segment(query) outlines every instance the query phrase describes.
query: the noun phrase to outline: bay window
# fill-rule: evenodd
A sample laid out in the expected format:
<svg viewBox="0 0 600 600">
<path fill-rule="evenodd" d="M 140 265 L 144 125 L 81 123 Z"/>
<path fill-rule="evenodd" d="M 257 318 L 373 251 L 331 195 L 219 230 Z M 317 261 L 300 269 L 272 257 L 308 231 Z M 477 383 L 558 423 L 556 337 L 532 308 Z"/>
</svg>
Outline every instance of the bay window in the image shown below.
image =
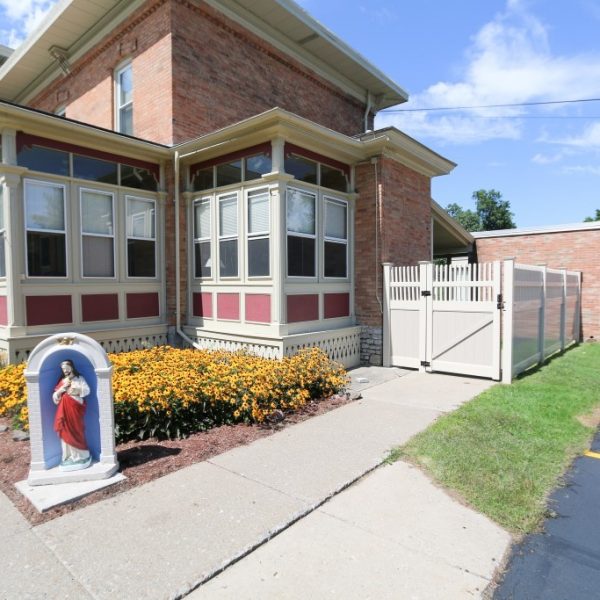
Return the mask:
<svg viewBox="0 0 600 600">
<path fill-rule="evenodd" d="M 269 190 L 265 188 L 248 192 L 247 202 L 248 216 L 248 237 L 247 241 L 248 247 L 247 253 L 248 265 L 248 277 L 268 277 L 270 274 L 270 204 Z"/>
<path fill-rule="evenodd" d="M 155 202 L 152 200 L 126 196 L 126 224 L 128 277 L 156 277 L 156 215 Z"/>
<path fill-rule="evenodd" d="M 238 277 L 238 197 L 237 192 L 219 197 L 218 205 L 219 207 L 219 277 Z"/>
<path fill-rule="evenodd" d="M 324 277 L 343 278 L 347 277 L 347 248 L 348 244 L 347 203 L 341 200 L 325 197 L 324 200 L 325 209 L 324 254 Z"/>
<path fill-rule="evenodd" d="M 287 197 L 286 219 L 287 227 L 287 271 L 289 277 L 316 277 L 316 194 L 291 188 L 287 188 Z"/>
<path fill-rule="evenodd" d="M 29 276 L 54 277 L 67 277 L 66 248 L 65 188 L 63 185 L 29 180 L 25 180 L 24 184 L 25 204 L 25 216 L 27 255 L 27 272 Z"/>
<path fill-rule="evenodd" d="M 194 202 L 194 246 L 195 268 L 195 277 L 200 278 L 212 278 L 211 234 L 211 198 L 205 198 Z"/>
<path fill-rule="evenodd" d="M 115 277 L 114 242 L 114 198 L 112 193 L 85 189 L 80 189 L 81 220 L 82 270 L 82 277 Z"/>
</svg>

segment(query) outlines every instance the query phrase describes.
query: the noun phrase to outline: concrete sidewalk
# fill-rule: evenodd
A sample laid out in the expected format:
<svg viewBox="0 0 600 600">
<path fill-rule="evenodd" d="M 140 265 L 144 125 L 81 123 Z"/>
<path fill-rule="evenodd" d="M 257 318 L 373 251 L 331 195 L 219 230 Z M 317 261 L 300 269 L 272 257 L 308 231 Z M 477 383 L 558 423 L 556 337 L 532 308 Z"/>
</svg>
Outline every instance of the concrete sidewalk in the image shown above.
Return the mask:
<svg viewBox="0 0 600 600">
<path fill-rule="evenodd" d="M 354 390 L 362 388 L 363 399 L 140 487 L 31 529 L 4 496 L 0 495 L 0 552 L 11 559 L 0 577 L 1 598 L 178 598 L 191 593 L 190 598 L 394 598 L 474 598 L 485 588 L 510 542 L 509 535 L 481 516 L 459 504 L 429 482 L 418 470 L 403 463 L 377 468 L 393 446 L 402 444 L 445 412 L 450 411 L 488 387 L 488 381 L 441 375 L 427 375 L 395 369 L 367 368 L 352 371 L 353 380 L 365 376 L 370 382 L 352 385 Z"/>
</svg>

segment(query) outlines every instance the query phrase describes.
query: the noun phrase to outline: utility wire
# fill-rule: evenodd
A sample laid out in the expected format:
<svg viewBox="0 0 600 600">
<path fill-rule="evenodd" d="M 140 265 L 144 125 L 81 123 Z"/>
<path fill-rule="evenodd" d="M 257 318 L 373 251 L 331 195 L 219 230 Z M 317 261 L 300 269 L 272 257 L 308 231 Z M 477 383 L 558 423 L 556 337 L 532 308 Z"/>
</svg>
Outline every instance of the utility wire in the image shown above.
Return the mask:
<svg viewBox="0 0 600 600">
<path fill-rule="evenodd" d="M 518 103 L 496 104 L 484 105 L 462 106 L 446 107 L 424 108 L 390 109 L 384 109 L 380 112 L 392 113 L 409 112 L 421 112 L 444 111 L 459 110 L 476 109 L 493 108 L 516 107 L 538 106 L 547 105 L 569 104 L 576 103 L 599 102 L 600 98 L 589 98 L 585 99 L 578 99 L 554 101 L 548 101 L 530 102 Z"/>
</svg>

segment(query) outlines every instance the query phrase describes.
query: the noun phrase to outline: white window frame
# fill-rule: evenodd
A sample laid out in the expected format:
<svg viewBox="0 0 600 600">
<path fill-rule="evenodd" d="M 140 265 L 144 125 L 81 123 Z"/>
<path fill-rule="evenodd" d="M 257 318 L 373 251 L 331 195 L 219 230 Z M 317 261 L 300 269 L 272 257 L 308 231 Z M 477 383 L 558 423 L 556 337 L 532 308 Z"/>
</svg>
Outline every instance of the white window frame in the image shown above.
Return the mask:
<svg viewBox="0 0 600 600">
<path fill-rule="evenodd" d="M 318 280 L 319 250 L 319 246 L 318 242 L 319 238 L 319 193 L 308 189 L 304 189 L 297 187 L 287 187 L 286 192 L 285 215 L 285 230 L 286 234 L 285 249 L 286 278 L 294 280 L 304 280 L 309 281 Z M 314 197 L 315 234 L 306 234 L 288 230 L 288 222 L 287 218 L 289 197 L 289 193 L 295 191 L 308 194 Z M 289 275 L 288 246 L 288 242 L 290 235 L 294 237 L 300 237 L 313 239 L 315 244 L 314 275 L 305 276 L 293 275 Z"/>
<path fill-rule="evenodd" d="M 270 187 L 260 187 L 246 190 L 246 200 L 245 204 L 246 218 L 246 238 L 245 242 L 246 254 L 246 270 L 247 278 L 252 280 L 263 279 L 271 279 L 272 264 L 271 266 L 272 250 L 271 221 L 272 208 L 271 205 L 271 192 Z M 269 239 L 269 271 L 267 275 L 255 275 L 251 276 L 249 272 L 249 244 L 251 240 Z M 266 194 L 268 199 L 268 230 L 261 232 L 250 232 L 250 194 L 261 192 Z"/>
<path fill-rule="evenodd" d="M 192 254 L 193 258 L 193 272 L 192 274 L 194 279 L 207 281 L 215 279 L 215 256 L 213 238 L 213 200 L 212 196 L 203 196 L 194 200 L 192 206 L 192 232 L 193 250 Z M 210 242 L 211 258 L 211 274 L 209 277 L 197 276 L 196 261 L 196 244 L 205 243 Z M 209 210 L 210 223 L 209 228 L 210 232 L 208 237 L 196 237 L 196 232 L 195 228 L 196 224 L 196 205 L 208 204 Z"/>
<path fill-rule="evenodd" d="M 155 199 L 139 196 L 135 196 L 129 194 L 125 196 L 125 231 L 126 257 L 125 272 L 127 279 L 140 280 L 159 280 L 158 273 L 159 273 L 157 241 L 158 237 L 158 218 L 157 209 L 158 205 Z M 137 200 L 152 203 L 154 208 L 154 238 L 128 235 L 128 217 L 127 213 L 129 200 Z M 128 240 L 133 240 L 150 241 L 154 241 L 154 262 L 155 272 L 154 276 L 137 276 L 129 274 L 129 247 Z"/>
<path fill-rule="evenodd" d="M 128 60 L 127 62 L 123 63 L 114 70 L 114 93 L 115 115 L 115 131 L 129 135 L 133 135 L 133 83 L 132 88 L 132 98 L 129 103 L 121 104 L 121 74 L 127 70 L 131 70 L 132 83 L 133 81 L 132 61 Z M 128 132 L 122 131 L 122 126 L 121 111 L 131 106 L 132 112 L 132 131 Z"/>
<path fill-rule="evenodd" d="M 218 274 L 217 276 L 219 280 L 233 280 L 240 279 L 240 214 L 239 190 L 218 195 L 216 204 L 218 235 Z M 236 240 L 237 242 L 237 275 L 221 276 L 221 242 Z M 223 236 L 221 233 L 221 213 L 220 209 L 222 201 L 230 200 L 235 196 L 236 204 L 236 235 L 227 235 Z"/>
<path fill-rule="evenodd" d="M 324 223 L 323 230 L 322 257 L 323 279 L 344 281 L 349 279 L 349 254 L 348 250 L 349 246 L 349 212 L 350 214 L 349 203 L 347 200 L 327 195 L 323 195 L 323 221 Z M 346 275 L 338 277 L 326 276 L 325 271 L 325 246 L 326 242 L 330 242 L 340 244 L 344 244 L 346 247 Z M 346 238 L 344 239 L 327 236 L 327 203 L 339 204 L 344 206 L 346 213 Z"/>
<path fill-rule="evenodd" d="M 66 185 L 59 183 L 42 180 L 25 179 L 23 183 L 24 203 L 24 227 L 25 231 L 24 242 L 25 262 L 27 277 L 32 279 L 41 280 L 55 279 L 66 280 L 70 277 L 70 270 L 69 259 L 70 251 L 69 236 L 66 234 L 69 229 L 69 216 L 66 209 Z M 43 229 L 28 228 L 27 223 L 27 197 L 28 199 L 27 189 L 30 184 L 38 185 L 42 184 L 47 186 L 61 188 L 63 192 L 63 211 L 65 228 L 63 231 L 59 230 Z M 49 275 L 31 275 L 29 272 L 28 247 L 28 231 L 43 233 L 54 233 L 63 234 L 65 239 L 65 276 Z"/>
<path fill-rule="evenodd" d="M 116 256 L 115 233 L 115 193 L 91 188 L 85 188 L 81 187 L 79 190 L 80 207 L 80 263 L 81 261 L 80 270 L 82 279 L 91 279 L 114 280 L 117 278 L 117 265 Z M 84 236 L 104 238 L 112 238 L 113 256 L 113 276 L 84 276 L 83 240 Z M 83 194 L 86 192 L 109 196 L 111 197 L 112 221 L 112 235 L 93 233 L 87 233 L 83 231 Z"/>
</svg>

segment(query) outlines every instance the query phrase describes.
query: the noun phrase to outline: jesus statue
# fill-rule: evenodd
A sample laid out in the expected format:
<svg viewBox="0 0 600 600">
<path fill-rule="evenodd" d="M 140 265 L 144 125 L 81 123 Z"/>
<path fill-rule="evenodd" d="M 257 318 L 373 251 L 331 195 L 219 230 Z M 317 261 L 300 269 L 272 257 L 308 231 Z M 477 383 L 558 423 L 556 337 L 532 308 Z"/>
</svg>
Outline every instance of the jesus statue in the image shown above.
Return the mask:
<svg viewBox="0 0 600 600">
<path fill-rule="evenodd" d="M 62 471 L 73 471 L 88 468 L 91 463 L 91 455 L 85 438 L 84 419 L 86 408 L 84 398 L 89 395 L 90 389 L 86 381 L 79 373 L 71 360 L 64 360 L 60 365 L 62 373 L 55 387 L 52 397 L 54 403 L 58 406 L 54 422 L 54 428 L 61 440 L 62 452 L 62 460 L 58 468 Z"/>
</svg>

